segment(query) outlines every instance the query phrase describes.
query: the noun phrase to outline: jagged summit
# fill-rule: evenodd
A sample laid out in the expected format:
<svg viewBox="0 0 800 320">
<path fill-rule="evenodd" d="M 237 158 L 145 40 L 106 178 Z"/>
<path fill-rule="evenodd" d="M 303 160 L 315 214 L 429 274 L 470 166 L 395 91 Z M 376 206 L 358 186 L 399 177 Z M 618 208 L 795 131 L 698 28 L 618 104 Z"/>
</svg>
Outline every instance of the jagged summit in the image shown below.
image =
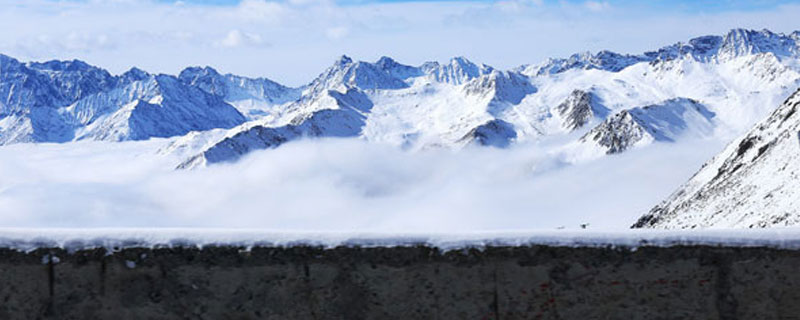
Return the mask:
<svg viewBox="0 0 800 320">
<path fill-rule="evenodd" d="M 517 70 L 504 71 L 460 57 L 410 67 L 385 55 L 371 63 L 342 55 L 307 85 L 292 89 L 265 78 L 250 78 L 221 73 L 210 67 L 188 67 L 175 76 L 150 74 L 135 68 L 117 76 L 78 61 L 50 61 L 42 63 L 25 63 L 0 55 L 0 143 L 29 142 L 60 142 L 78 139 L 102 139 L 119 140 L 167 137 L 210 128 L 234 128 L 207 141 L 190 145 L 206 148 L 189 153 L 204 154 L 223 138 L 242 137 L 243 141 L 229 141 L 233 145 L 255 143 L 239 151 L 279 145 L 251 139 L 262 134 L 246 133 L 254 127 L 283 142 L 304 137 L 345 136 L 393 144 L 414 150 L 432 147 L 462 147 L 467 140 L 483 145 L 507 146 L 511 143 L 542 140 L 557 135 L 602 154 L 619 152 L 654 141 L 679 141 L 684 134 L 705 135 L 722 125 L 731 132 L 750 126 L 749 118 L 766 113 L 763 102 L 783 95 L 800 81 L 797 33 L 786 35 L 766 31 L 734 30 L 725 35 L 699 37 L 642 54 L 629 55 L 606 51 L 576 54 L 564 59 L 550 59 L 544 64 Z M 216 150 L 209 159 L 234 159 L 242 154 Z"/>
<path fill-rule="evenodd" d="M 469 143 L 475 143 L 481 146 L 490 146 L 500 148 L 506 148 L 517 138 L 517 134 L 513 127 L 513 125 L 505 121 L 496 119 L 487 122 L 476 127 L 471 130 L 460 140 Z"/>
<path fill-rule="evenodd" d="M 409 78 L 421 76 L 423 74 L 420 68 L 415 67 L 401 64 L 389 57 L 383 56 L 378 60 L 375 64 L 378 68 L 388 73 L 394 77 L 405 80 Z"/>
<path fill-rule="evenodd" d="M 476 64 L 464 57 L 459 57 L 450 58 L 448 64 L 440 64 L 437 62 L 427 62 L 420 67 L 424 73 L 429 75 L 435 81 L 457 85 L 465 83 L 480 76 L 490 73 L 495 69 L 484 64 Z"/>
<path fill-rule="evenodd" d="M 344 66 L 353 63 L 353 61 L 350 57 L 346 55 L 343 55 L 339 57 L 334 64 L 334 66 L 338 65 L 339 66 Z"/>
<path fill-rule="evenodd" d="M 132 68 L 120 75 L 120 81 L 126 84 L 135 81 L 141 81 L 149 77 L 150 73 L 147 72 L 136 67 L 132 67 Z"/>
<path fill-rule="evenodd" d="M 550 59 L 538 65 L 526 65 L 517 69 L 528 75 L 540 75 L 555 74 L 574 69 L 590 70 L 594 69 L 617 72 L 637 63 L 644 62 L 652 63 L 680 59 L 686 57 L 703 62 L 712 62 L 725 61 L 744 56 L 760 53 L 772 53 L 779 57 L 792 57 L 797 58 L 800 54 L 800 40 L 798 31 L 788 35 L 780 33 L 774 33 L 766 29 L 760 31 L 744 29 L 733 29 L 723 36 L 709 35 L 694 38 L 685 43 L 681 42 L 655 50 L 636 55 L 621 54 L 605 50 L 593 54 L 589 52 L 575 54 L 565 59 Z"/>
<path fill-rule="evenodd" d="M 590 122 L 593 119 L 605 119 L 608 115 L 610 110 L 601 104 L 600 98 L 590 91 L 576 89 L 560 104 L 556 108 L 556 110 L 562 118 L 562 126 L 568 130 L 573 131 L 579 129 Z"/>
<path fill-rule="evenodd" d="M 83 61 L 75 59 L 66 61 L 57 60 L 53 60 L 45 62 L 31 62 L 26 65 L 31 68 L 40 70 L 61 71 L 84 71 L 92 69 L 100 69 L 95 67 L 94 67 Z"/>
<path fill-rule="evenodd" d="M 624 110 L 610 117 L 589 132 L 580 139 L 581 143 L 594 145 L 608 154 L 620 153 L 630 148 L 647 144 L 655 141 L 672 142 L 685 135 L 692 134 L 701 136 L 710 135 L 714 125 L 713 120 L 715 114 L 695 100 L 684 98 L 675 98 L 656 104 Z"/>
</svg>

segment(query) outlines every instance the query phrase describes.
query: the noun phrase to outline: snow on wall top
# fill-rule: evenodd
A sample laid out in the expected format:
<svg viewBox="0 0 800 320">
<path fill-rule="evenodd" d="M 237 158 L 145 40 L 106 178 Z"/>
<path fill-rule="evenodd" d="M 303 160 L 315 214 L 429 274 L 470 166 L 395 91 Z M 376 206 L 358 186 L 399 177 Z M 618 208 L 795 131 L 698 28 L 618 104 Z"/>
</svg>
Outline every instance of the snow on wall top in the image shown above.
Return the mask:
<svg viewBox="0 0 800 320">
<path fill-rule="evenodd" d="M 625 230 L 603 231 L 544 230 L 525 232 L 492 232 L 427 234 L 419 233 L 350 233 L 278 232 L 250 229 L 0 229 L 0 248 L 29 252 L 41 248 L 61 248 L 71 252 L 87 249 L 104 248 L 109 251 L 134 248 L 232 246 L 249 248 L 262 246 L 267 247 L 316 246 L 328 248 L 341 246 L 350 247 L 386 247 L 429 246 L 445 251 L 496 246 L 518 246 L 541 245 L 575 247 L 616 247 L 634 249 L 641 247 L 666 247 L 684 245 L 698 245 L 744 247 L 765 247 L 789 249 L 800 249 L 800 228 L 775 228 L 769 229 L 734 230 L 730 229 L 692 230 Z"/>
</svg>

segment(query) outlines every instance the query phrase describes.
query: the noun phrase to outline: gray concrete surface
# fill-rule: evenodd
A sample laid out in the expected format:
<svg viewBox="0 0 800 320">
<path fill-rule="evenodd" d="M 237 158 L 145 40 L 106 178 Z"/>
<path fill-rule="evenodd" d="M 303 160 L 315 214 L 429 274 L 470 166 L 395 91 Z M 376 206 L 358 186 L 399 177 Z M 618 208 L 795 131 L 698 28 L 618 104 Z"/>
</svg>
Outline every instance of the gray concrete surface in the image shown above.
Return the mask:
<svg viewBox="0 0 800 320">
<path fill-rule="evenodd" d="M 255 248 L 250 251 L 229 247 L 197 249 L 126 249 L 110 254 L 101 249 L 68 253 L 59 249 L 42 249 L 29 253 L 0 249 L 0 319 L 627 319 L 800 319 L 800 251 L 762 248 L 684 247 L 626 249 L 531 246 L 476 249 L 443 253 L 429 247 L 372 248 Z"/>
</svg>

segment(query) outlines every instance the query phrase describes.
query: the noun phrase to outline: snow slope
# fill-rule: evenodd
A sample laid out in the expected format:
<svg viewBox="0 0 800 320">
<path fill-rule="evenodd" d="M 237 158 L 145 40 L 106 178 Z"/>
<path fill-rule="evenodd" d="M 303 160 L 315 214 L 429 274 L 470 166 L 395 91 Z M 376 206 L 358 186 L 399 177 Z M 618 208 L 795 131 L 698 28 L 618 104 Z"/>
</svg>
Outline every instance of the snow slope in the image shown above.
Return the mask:
<svg viewBox="0 0 800 320">
<path fill-rule="evenodd" d="M 798 225 L 800 219 L 800 89 L 768 117 L 743 136 L 727 146 L 725 150 L 703 166 L 688 182 L 637 222 L 633 227 L 646 228 L 757 228 Z"/>
</svg>

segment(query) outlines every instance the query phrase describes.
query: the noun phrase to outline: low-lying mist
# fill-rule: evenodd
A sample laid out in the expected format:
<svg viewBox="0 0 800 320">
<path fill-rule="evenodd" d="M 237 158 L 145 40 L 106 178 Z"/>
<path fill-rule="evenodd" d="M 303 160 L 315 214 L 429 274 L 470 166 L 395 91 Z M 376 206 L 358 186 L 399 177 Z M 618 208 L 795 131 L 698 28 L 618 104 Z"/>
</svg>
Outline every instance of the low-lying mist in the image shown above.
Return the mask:
<svg viewBox="0 0 800 320">
<path fill-rule="evenodd" d="M 477 148 L 413 152 L 353 139 L 327 139 L 292 142 L 275 149 L 256 152 L 238 162 L 187 171 L 173 171 L 180 159 L 155 153 L 167 140 L 117 143 L 85 142 L 62 144 L 23 144 L 0 147 L 0 227 L 170 227 L 255 228 L 292 231 L 430 232 L 468 232 L 472 231 L 574 228 L 586 223 L 590 229 L 626 228 L 686 180 L 707 160 L 723 147 L 718 141 L 674 144 L 659 144 L 579 164 L 566 164 L 536 145 L 517 145 L 509 149 Z"/>
</svg>

